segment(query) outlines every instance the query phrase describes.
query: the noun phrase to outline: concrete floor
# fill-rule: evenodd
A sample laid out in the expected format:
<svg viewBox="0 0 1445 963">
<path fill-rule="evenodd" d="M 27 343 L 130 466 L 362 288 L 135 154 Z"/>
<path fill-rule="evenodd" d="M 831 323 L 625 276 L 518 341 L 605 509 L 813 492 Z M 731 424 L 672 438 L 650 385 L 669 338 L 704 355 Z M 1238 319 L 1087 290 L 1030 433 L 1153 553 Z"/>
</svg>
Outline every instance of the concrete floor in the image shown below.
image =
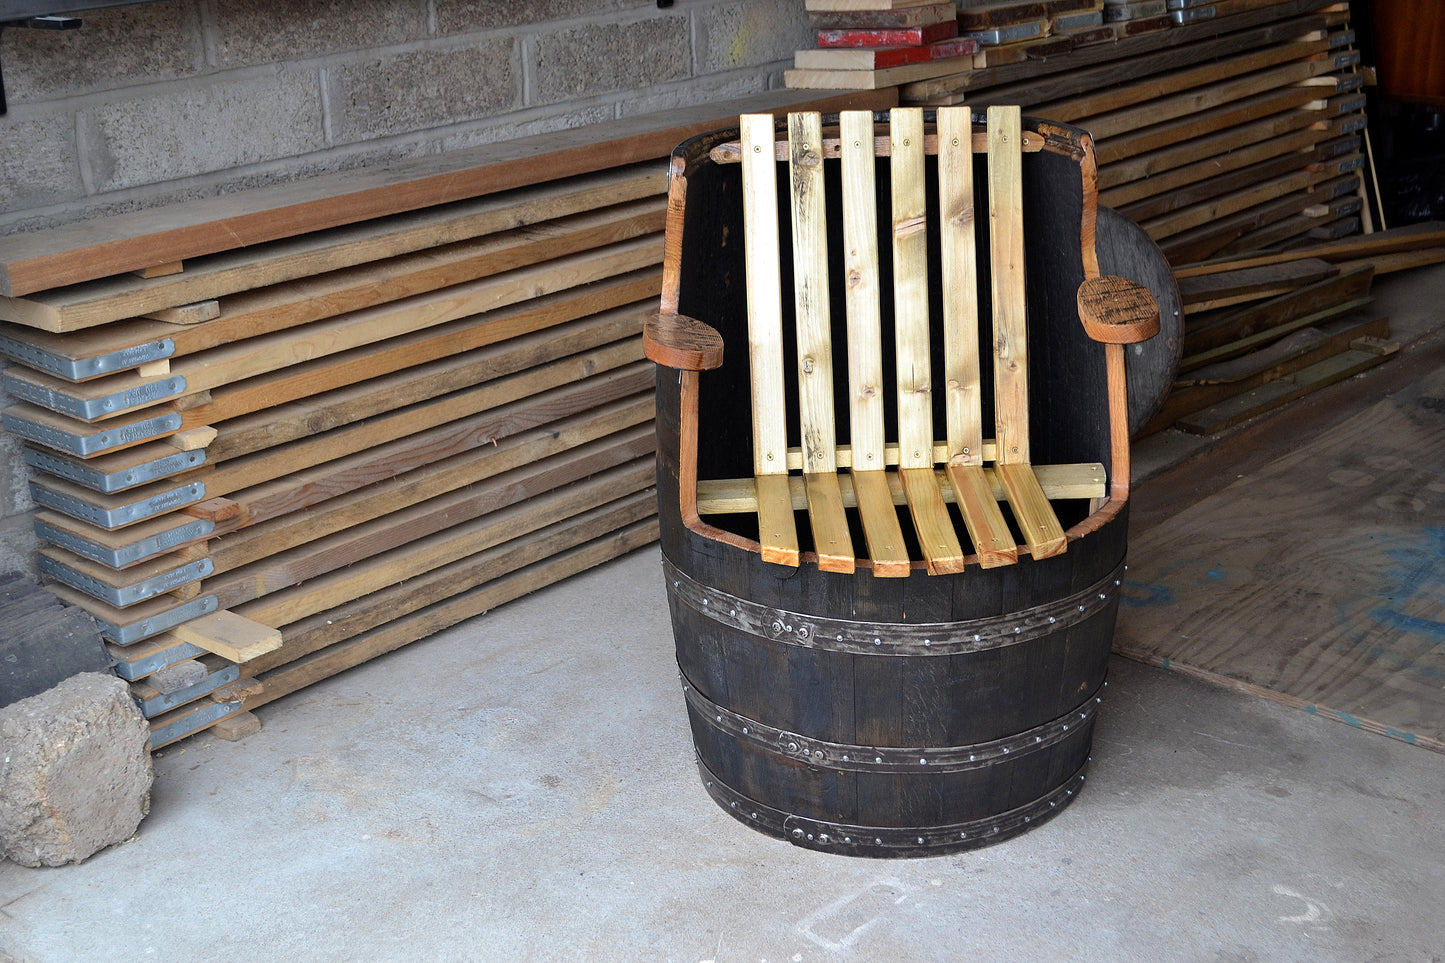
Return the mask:
<svg viewBox="0 0 1445 963">
<path fill-rule="evenodd" d="M 1053 821 L 1001 846 L 950 857 L 886 863 L 815 854 L 757 834 L 731 819 L 706 796 L 694 768 L 655 548 L 649 548 L 260 709 L 265 729 L 236 744 L 204 734 L 158 753 L 151 813 L 134 839 L 74 867 L 35 870 L 0 862 L 0 960 L 34 961 L 665 960 L 690 961 L 963 960 L 1441 960 L 1444 953 L 1445 759 L 1428 751 L 1153 668 L 1115 659 L 1084 793 Z M 1396 283 L 1395 302 L 1437 315 L 1444 298 Z M 1445 267 L 1429 274 L 1440 290 Z"/>
<path fill-rule="evenodd" d="M 17 960 L 579 960 L 778 961 L 1018 959 L 1033 960 L 1432 960 L 1445 946 L 1437 910 L 1445 889 L 1445 762 L 1434 753 L 1120 659 L 1114 662 L 1088 782 L 1078 801 L 1049 824 L 997 847 L 951 857 L 883 862 L 814 854 L 752 832 L 714 806 L 697 780 L 674 667 L 656 550 L 646 549 L 264 708 L 264 731 L 232 744 L 204 735 L 158 753 L 152 810 L 135 839 L 74 867 L 38 870 L 0 864 L 0 946 Z"/>
</svg>

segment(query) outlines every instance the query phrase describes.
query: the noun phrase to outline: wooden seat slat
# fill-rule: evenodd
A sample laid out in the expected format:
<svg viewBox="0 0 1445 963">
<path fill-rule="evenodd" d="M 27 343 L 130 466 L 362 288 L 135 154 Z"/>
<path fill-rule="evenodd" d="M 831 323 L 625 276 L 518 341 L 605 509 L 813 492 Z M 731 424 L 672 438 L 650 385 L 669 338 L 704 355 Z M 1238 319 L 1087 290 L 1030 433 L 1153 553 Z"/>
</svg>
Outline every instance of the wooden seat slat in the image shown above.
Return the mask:
<svg viewBox="0 0 1445 963">
<path fill-rule="evenodd" d="M 947 149 L 939 154 L 938 168 L 940 217 L 941 281 L 943 288 L 943 328 L 948 475 L 956 492 L 959 511 L 983 568 L 1016 562 L 1017 545 L 982 472 L 984 461 L 981 375 L 972 150 L 959 149 L 972 138 L 971 110 L 963 108 L 943 108 L 937 114 L 938 138 Z"/>
<path fill-rule="evenodd" d="M 770 115 L 744 115 L 741 121 L 749 354 L 752 373 L 751 414 L 754 444 L 753 458 L 757 487 L 760 534 L 764 559 L 796 566 L 799 555 L 796 528 L 787 491 L 785 395 L 782 321 L 782 283 L 777 213 L 777 183 L 774 155 L 774 121 Z"/>
<path fill-rule="evenodd" d="M 1018 107 L 989 107 L 987 114 L 992 296 L 995 387 L 995 435 L 998 465 L 1015 519 L 1033 556 L 1042 557 L 1063 552 L 1068 545 L 1053 508 L 1043 495 L 1029 462 L 1027 314 L 1025 300 L 1021 117 Z"/>
<path fill-rule="evenodd" d="M 821 118 L 817 113 L 795 113 L 788 117 L 790 203 L 794 280 L 795 330 L 801 442 L 810 525 L 820 567 L 827 571 L 853 572 L 855 559 L 838 481 L 835 453 L 837 438 L 833 394 L 833 358 L 828 277 L 827 223 L 824 205 Z"/>
</svg>

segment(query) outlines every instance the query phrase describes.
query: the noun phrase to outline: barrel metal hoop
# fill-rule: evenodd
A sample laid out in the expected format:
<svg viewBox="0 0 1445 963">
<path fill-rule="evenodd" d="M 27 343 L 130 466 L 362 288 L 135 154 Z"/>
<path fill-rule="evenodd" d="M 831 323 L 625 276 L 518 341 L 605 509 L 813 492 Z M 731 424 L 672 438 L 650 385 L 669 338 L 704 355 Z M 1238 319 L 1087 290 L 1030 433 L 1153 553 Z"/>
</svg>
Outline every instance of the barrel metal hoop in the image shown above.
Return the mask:
<svg viewBox="0 0 1445 963">
<path fill-rule="evenodd" d="M 1011 838 L 1054 816 L 1076 798 L 1084 782 L 1087 762 L 1058 786 L 1032 802 L 995 816 L 960 823 L 914 828 L 869 827 L 805 818 L 762 804 L 725 785 L 699 760 L 699 769 L 709 793 L 720 806 L 741 821 L 801 847 L 842 854 L 881 857 L 904 857 L 916 855 L 935 855 L 982 847 Z"/>
<path fill-rule="evenodd" d="M 1123 562 L 1098 582 L 1081 591 L 1012 613 L 978 619 L 944 623 L 868 622 L 828 618 L 765 606 L 699 583 L 664 558 L 664 570 L 671 596 L 716 623 L 737 631 L 787 644 L 847 653 L 898 656 L 956 655 L 1007 646 L 1041 638 L 1087 620 L 1117 600 L 1125 567 Z"/>
<path fill-rule="evenodd" d="M 762 723 L 718 705 L 685 682 L 684 695 L 691 708 L 708 720 L 713 727 L 739 741 L 813 767 L 841 771 L 906 773 L 961 772 L 993 766 L 1056 745 L 1091 724 L 1101 700 L 1102 685 L 1081 704 L 1052 720 L 1022 732 L 978 744 L 944 747 L 885 748 L 845 744 L 806 737 Z"/>
</svg>

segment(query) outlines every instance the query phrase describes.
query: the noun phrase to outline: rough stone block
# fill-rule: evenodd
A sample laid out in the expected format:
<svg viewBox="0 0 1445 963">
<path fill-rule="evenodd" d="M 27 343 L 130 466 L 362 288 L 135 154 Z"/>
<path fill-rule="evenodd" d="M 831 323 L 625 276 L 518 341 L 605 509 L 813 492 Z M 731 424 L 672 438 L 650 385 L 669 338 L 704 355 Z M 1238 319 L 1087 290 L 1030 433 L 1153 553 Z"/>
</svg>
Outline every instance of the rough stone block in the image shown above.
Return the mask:
<svg viewBox="0 0 1445 963">
<path fill-rule="evenodd" d="M 501 37 L 462 47 L 417 50 L 377 59 L 338 65 L 327 70 L 332 136 L 338 144 L 450 125 L 503 113 L 517 106 L 521 82 L 514 58 L 514 40 Z"/>
<path fill-rule="evenodd" d="M 546 104 L 685 79 L 690 75 L 691 54 L 688 17 L 666 16 L 626 23 L 592 24 L 539 35 L 532 40 L 533 85 L 528 98 L 528 104 Z"/>
<path fill-rule="evenodd" d="M 94 188 L 98 191 L 121 189 L 304 154 L 325 147 L 320 90 L 315 71 L 283 70 L 277 73 L 203 87 L 184 87 L 159 96 L 100 105 L 83 114 Z"/>
<path fill-rule="evenodd" d="M 107 846 L 129 839 L 148 810 L 153 771 L 147 747 L 148 727 L 125 682 L 100 672 L 75 675 L 51 689 L 0 710 L 0 829 L 0 854 L 27 866 L 55 866 L 82 861 Z"/>
<path fill-rule="evenodd" d="M 213 5 L 216 60 L 220 66 L 228 68 L 267 63 L 298 61 L 343 51 L 389 46 L 427 37 L 427 0 L 233 0 Z"/>
<path fill-rule="evenodd" d="M 74 115 L 67 111 L 52 111 L 43 116 L 34 116 L 34 109 L 14 108 L 0 126 L 0 210 L 16 211 L 64 201 L 82 193 L 84 188 L 76 153 Z"/>
<path fill-rule="evenodd" d="M 3 33 L 3 60 L 7 99 L 12 106 L 145 83 L 177 79 L 197 74 L 204 68 L 204 54 L 197 4 L 172 2 L 143 4 L 110 9 L 81 11 L 83 27 L 71 30 L 10 30 Z"/>
<path fill-rule="evenodd" d="M 696 52 L 695 73 L 700 76 L 744 67 L 753 67 L 791 60 L 796 50 L 811 48 L 817 38 L 810 29 L 807 14 L 801 4 L 777 3 L 766 0 L 743 0 L 699 9 L 696 13 Z"/>
<path fill-rule="evenodd" d="M 572 20 L 636 9 L 656 8 L 652 0 L 536 0 L 524 4 L 502 3 L 495 0 L 436 0 L 436 30 L 443 35 L 478 30 L 503 29 L 553 21 Z"/>
</svg>

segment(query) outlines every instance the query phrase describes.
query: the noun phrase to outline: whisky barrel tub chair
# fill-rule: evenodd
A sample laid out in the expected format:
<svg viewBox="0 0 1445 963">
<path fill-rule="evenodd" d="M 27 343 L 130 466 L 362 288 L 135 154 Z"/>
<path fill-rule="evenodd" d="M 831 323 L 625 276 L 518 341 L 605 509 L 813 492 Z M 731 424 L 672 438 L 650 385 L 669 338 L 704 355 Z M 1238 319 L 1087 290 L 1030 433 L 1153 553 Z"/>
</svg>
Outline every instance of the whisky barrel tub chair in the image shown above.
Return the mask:
<svg viewBox="0 0 1445 963">
<path fill-rule="evenodd" d="M 1163 256 L 1137 227 L 1097 209 L 1093 144 L 1083 130 L 1021 118 L 1017 108 L 943 109 L 743 117 L 739 128 L 691 138 L 673 153 L 661 312 L 644 329 L 645 351 L 658 365 L 658 482 L 665 577 L 687 709 L 704 784 L 723 809 L 755 829 L 819 851 L 882 857 L 944 854 L 1004 840 L 1046 820 L 1072 801 L 1083 784 L 1124 572 L 1129 454 L 1125 351 L 1159 331 L 1159 300 L 1177 312 L 1177 294 Z M 1115 276 L 1121 264 L 1148 283 Z"/>
</svg>

